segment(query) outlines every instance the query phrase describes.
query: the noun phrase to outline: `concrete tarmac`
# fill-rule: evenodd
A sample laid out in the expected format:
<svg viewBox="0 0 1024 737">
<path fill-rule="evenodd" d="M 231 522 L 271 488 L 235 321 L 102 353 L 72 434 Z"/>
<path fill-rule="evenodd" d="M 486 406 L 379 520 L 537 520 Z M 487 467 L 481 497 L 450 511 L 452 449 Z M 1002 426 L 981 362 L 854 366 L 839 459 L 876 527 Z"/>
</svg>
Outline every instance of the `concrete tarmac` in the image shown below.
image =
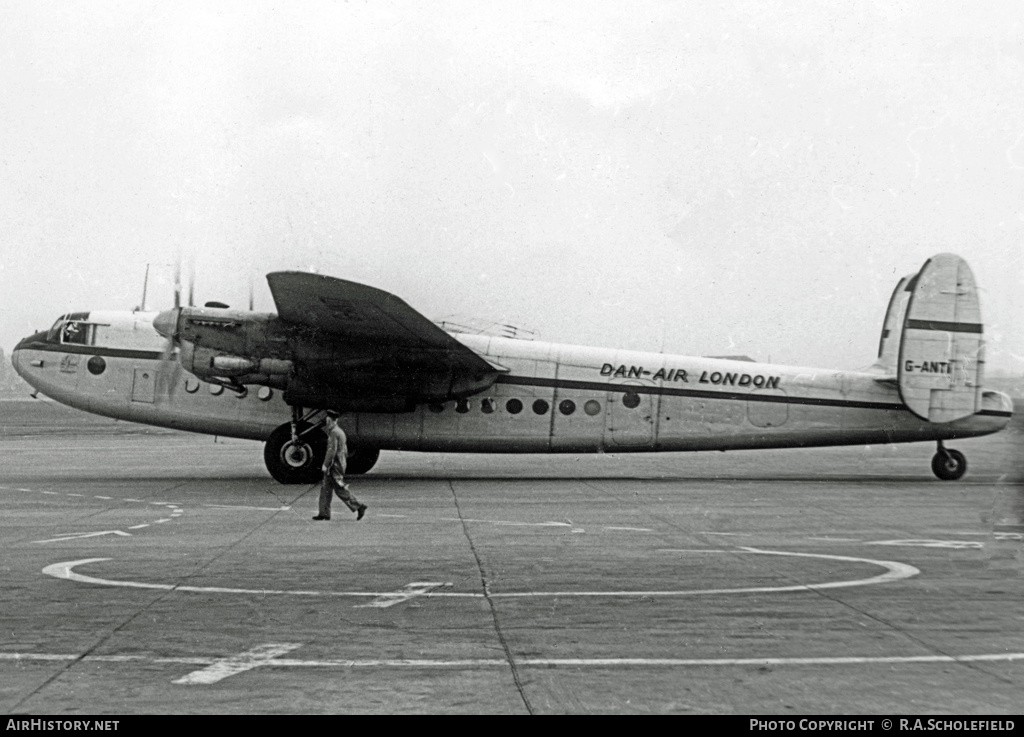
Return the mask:
<svg viewBox="0 0 1024 737">
<path fill-rule="evenodd" d="M 998 435 L 948 444 L 966 453 L 970 470 L 961 482 L 938 482 L 929 471 L 933 444 L 729 453 L 568 456 L 385 453 L 371 474 L 350 479 L 354 494 L 370 508 L 361 522 L 336 500 L 331 522 L 315 522 L 317 489 L 277 485 L 263 469 L 261 444 L 152 430 L 95 418 L 43 403 L 0 403 L 0 545 L 4 586 L 0 590 L 0 711 L 10 714 L 261 713 L 545 713 L 937 714 L 1019 714 L 1024 682 L 1024 474 L 1021 463 L 1022 419 Z"/>
</svg>

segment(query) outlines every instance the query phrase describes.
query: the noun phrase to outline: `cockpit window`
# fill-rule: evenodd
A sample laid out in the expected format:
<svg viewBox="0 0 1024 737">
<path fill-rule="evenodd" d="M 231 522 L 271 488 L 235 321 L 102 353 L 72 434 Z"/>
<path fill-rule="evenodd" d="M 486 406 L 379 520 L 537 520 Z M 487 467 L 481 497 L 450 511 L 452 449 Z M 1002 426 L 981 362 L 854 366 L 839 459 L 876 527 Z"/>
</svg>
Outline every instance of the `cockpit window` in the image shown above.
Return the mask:
<svg viewBox="0 0 1024 737">
<path fill-rule="evenodd" d="M 75 345 L 95 345 L 96 324 L 88 322 L 88 313 L 69 313 L 58 318 L 47 334 L 47 342 L 53 343 Z"/>
</svg>

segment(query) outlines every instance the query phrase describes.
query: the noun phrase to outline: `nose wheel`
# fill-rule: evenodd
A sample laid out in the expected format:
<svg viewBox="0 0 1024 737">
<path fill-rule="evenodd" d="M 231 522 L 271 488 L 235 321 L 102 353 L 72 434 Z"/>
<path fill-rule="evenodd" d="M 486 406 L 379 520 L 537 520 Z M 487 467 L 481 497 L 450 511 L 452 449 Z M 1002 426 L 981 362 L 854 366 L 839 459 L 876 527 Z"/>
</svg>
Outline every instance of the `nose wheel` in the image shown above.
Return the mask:
<svg viewBox="0 0 1024 737">
<path fill-rule="evenodd" d="M 963 477 L 967 469 L 967 460 L 963 453 L 952 449 L 946 449 L 940 441 L 937 451 L 932 460 L 932 470 L 936 477 L 942 480 L 957 480 Z"/>
</svg>

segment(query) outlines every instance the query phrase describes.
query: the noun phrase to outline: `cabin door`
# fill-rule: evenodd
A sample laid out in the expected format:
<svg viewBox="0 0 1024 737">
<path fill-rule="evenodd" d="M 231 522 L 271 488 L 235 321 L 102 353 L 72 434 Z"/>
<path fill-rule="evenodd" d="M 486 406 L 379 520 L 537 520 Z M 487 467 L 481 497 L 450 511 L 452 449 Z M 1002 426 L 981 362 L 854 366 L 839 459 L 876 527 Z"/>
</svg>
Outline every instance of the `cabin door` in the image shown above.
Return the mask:
<svg viewBox="0 0 1024 737">
<path fill-rule="evenodd" d="M 626 390 L 608 391 L 605 434 L 605 445 L 610 450 L 616 448 L 654 448 L 654 428 L 656 412 L 655 397 L 652 393 L 631 390 L 631 385 L 620 385 Z M 638 389 L 647 388 L 637 384 Z"/>
<path fill-rule="evenodd" d="M 134 372 L 131 399 L 134 402 L 154 403 L 155 399 L 157 371 L 146 368 L 147 369 L 136 368 Z"/>
</svg>

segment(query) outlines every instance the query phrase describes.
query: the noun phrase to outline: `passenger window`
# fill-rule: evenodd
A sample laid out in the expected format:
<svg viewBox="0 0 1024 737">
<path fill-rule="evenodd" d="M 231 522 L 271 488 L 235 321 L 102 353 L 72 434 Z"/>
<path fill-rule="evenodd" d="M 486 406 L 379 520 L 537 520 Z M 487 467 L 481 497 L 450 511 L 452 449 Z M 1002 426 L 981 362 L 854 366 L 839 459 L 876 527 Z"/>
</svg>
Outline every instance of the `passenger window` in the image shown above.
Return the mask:
<svg viewBox="0 0 1024 737">
<path fill-rule="evenodd" d="M 485 414 L 492 414 L 495 410 L 494 404 L 494 400 L 490 398 L 485 398 L 481 400 L 481 411 Z"/>
<path fill-rule="evenodd" d="M 549 403 L 542 399 L 537 399 L 532 406 L 534 412 L 538 415 L 542 415 L 546 413 L 549 408 Z"/>
<path fill-rule="evenodd" d="M 506 408 L 509 413 L 515 415 L 520 413 L 523 409 L 523 403 L 518 399 L 514 398 L 509 400 L 506 404 Z"/>
</svg>

